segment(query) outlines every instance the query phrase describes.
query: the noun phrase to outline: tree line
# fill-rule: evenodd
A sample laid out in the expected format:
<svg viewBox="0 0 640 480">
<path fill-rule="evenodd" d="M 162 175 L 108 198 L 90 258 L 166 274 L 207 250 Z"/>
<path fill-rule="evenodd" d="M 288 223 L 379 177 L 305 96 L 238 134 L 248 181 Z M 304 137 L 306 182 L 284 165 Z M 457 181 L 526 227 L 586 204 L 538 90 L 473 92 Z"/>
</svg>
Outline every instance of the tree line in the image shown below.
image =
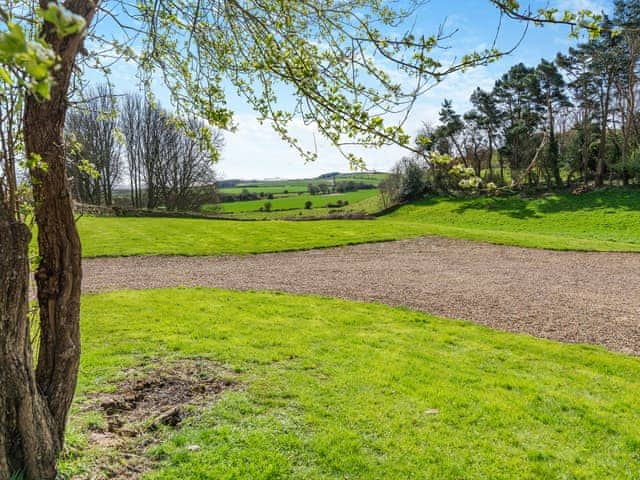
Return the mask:
<svg viewBox="0 0 640 480">
<path fill-rule="evenodd" d="M 129 203 L 135 208 L 155 209 L 161 206 L 171 210 L 186 210 L 213 199 L 213 183 L 215 179 L 211 147 L 218 151 L 224 146 L 222 133 L 209 127 L 207 123 L 193 116 L 182 118 L 173 114 L 139 94 L 129 94 L 119 98 L 112 94 L 108 86 L 102 84 L 84 95 L 86 99 L 70 110 L 65 127 L 67 150 L 67 166 L 74 196 L 83 203 L 110 206 L 114 204 L 113 192 L 116 186 L 129 184 Z"/>
<path fill-rule="evenodd" d="M 640 0 L 615 0 L 613 15 L 603 17 L 600 35 L 558 54 L 553 60 L 542 59 L 537 66 L 514 65 L 496 81 L 491 90 L 476 89 L 470 96 L 471 110 L 460 114 L 449 99 L 443 101 L 437 125 L 424 124 L 416 140 L 417 156 L 399 163 L 394 171 L 399 176 L 413 175 L 413 179 L 393 179 L 398 197 L 417 196 L 429 189 L 436 191 L 485 187 L 506 187 L 562 188 L 580 183 L 597 187 L 605 184 L 626 185 L 640 182 L 640 91 L 639 87 L 640 45 Z"/>
</svg>

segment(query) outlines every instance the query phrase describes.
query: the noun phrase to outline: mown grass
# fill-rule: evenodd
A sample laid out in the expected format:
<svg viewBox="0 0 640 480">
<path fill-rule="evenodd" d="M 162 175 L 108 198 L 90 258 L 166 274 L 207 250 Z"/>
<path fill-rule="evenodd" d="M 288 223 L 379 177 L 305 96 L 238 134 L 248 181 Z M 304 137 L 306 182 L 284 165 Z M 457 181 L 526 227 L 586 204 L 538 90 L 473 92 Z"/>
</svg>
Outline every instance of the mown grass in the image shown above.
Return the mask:
<svg viewBox="0 0 640 480">
<path fill-rule="evenodd" d="M 105 256 L 173 254 L 194 255 L 244 254 L 317 248 L 377 241 L 386 241 L 428 235 L 436 235 L 501 244 L 561 250 L 604 251 L 640 251 L 640 191 L 619 189 L 594 192 L 578 196 L 569 194 L 551 195 L 541 199 L 525 200 L 518 197 L 508 197 L 473 199 L 430 199 L 404 206 L 392 213 L 374 220 L 327 220 L 308 222 L 264 221 L 258 222 L 240 222 L 217 220 L 149 218 L 112 218 L 82 217 L 78 223 L 83 242 L 84 255 L 88 257 Z"/>
<path fill-rule="evenodd" d="M 108 390 L 127 367 L 183 357 L 204 357 L 232 368 L 246 388 L 225 393 L 217 403 L 186 422 L 178 431 L 161 430 L 162 443 L 148 453 L 160 462 L 160 469 L 145 477 L 151 479 L 327 479 L 591 478 L 638 479 L 640 456 L 640 360 L 590 346 L 570 345 L 495 331 L 469 323 L 445 320 L 404 309 L 315 297 L 193 289 L 112 292 L 82 298 L 83 353 L 78 398 L 93 390 Z M 86 425 L 101 421 L 93 414 L 76 412 L 72 416 L 68 445 L 62 467 L 65 474 L 81 472 L 97 453 L 86 442 Z M 198 445 L 201 449 L 191 452 L 189 445 Z"/>
<path fill-rule="evenodd" d="M 551 194 L 542 198 L 526 200 L 519 197 L 508 197 L 449 200 L 434 199 L 417 202 L 389 215 L 389 220 L 398 218 L 410 222 L 436 222 L 442 225 L 449 225 L 468 230 L 507 232 L 515 236 L 531 234 L 558 237 L 569 238 L 584 239 L 631 244 L 640 244 L 640 189 L 614 189 L 580 195 L 564 194 Z"/>
</svg>

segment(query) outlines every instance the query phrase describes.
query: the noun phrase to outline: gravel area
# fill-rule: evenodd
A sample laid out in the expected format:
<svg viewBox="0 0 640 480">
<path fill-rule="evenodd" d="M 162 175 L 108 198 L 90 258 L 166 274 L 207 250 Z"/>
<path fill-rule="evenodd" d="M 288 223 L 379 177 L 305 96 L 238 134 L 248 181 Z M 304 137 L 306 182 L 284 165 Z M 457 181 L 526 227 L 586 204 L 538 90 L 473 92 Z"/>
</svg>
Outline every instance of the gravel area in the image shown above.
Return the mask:
<svg viewBox="0 0 640 480">
<path fill-rule="evenodd" d="M 435 237 L 316 250 L 235 257 L 135 257 L 88 259 L 84 261 L 84 292 L 89 293 L 122 289 L 142 289 L 181 286 L 198 286 L 245 290 L 268 290 L 312 294 L 405 306 L 440 316 L 469 320 L 495 328 L 563 341 L 598 344 L 625 353 L 640 355 L 640 254 L 560 252 L 501 246 Z"/>
</svg>

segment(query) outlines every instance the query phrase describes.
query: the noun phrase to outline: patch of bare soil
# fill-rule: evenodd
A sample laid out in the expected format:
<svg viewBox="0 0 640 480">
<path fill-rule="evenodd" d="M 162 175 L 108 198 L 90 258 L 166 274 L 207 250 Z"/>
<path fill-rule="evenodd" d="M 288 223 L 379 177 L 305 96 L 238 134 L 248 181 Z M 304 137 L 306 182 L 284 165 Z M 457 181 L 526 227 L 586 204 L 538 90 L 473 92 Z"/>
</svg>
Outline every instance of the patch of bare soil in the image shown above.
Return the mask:
<svg viewBox="0 0 640 480">
<path fill-rule="evenodd" d="M 640 253 L 559 252 L 503 246 L 437 237 L 426 237 L 418 239 L 316 250 L 235 257 L 134 257 L 84 260 L 84 291 L 88 293 L 113 290 L 195 286 L 249 290 L 267 290 L 320 295 L 409 307 L 436 315 L 473 321 L 490 327 L 568 342 L 592 343 L 629 354 L 640 355 Z"/>
<path fill-rule="evenodd" d="M 97 413 L 104 418 L 104 423 L 91 426 L 88 436 L 90 447 L 98 450 L 97 461 L 90 475 L 73 478 L 94 480 L 109 479 L 120 480 L 140 478 L 143 473 L 154 468 L 154 461 L 144 453 L 148 448 L 160 442 L 166 429 L 177 429 L 188 417 L 197 414 L 198 409 L 211 405 L 226 390 L 239 388 L 240 384 L 230 379 L 231 373 L 218 365 L 203 359 L 188 359 L 158 366 L 151 370 L 136 368 L 125 371 L 125 380 L 117 384 L 113 392 L 96 394 L 88 397 L 79 408 L 85 413 Z M 196 451 L 200 446 L 194 445 L 187 447 Z"/>
</svg>

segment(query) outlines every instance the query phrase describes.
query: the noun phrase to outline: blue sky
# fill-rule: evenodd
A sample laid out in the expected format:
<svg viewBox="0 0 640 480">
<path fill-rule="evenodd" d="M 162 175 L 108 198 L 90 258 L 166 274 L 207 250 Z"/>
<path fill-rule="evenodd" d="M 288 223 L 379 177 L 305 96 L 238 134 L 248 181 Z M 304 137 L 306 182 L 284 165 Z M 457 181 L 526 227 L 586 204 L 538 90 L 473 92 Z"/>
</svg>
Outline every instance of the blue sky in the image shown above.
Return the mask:
<svg viewBox="0 0 640 480">
<path fill-rule="evenodd" d="M 236 113 L 237 133 L 225 133 L 226 145 L 216 169 L 221 178 L 294 178 L 311 177 L 330 171 L 348 171 L 348 162 L 311 127 L 295 121 L 291 130 L 304 146 L 317 148 L 319 160 L 307 164 L 267 126 L 258 123 L 253 112 L 237 98 L 230 97 L 230 105 Z M 493 64 L 450 76 L 423 96 L 417 103 L 405 126 L 408 133 L 414 134 L 423 121 L 435 124 L 440 104 L 444 98 L 452 99 L 457 110 L 461 112 L 468 108 L 468 97 L 476 86 L 487 89 L 512 65 L 519 62 L 534 66 L 543 58 L 552 59 L 558 51 L 563 51 L 576 42 L 568 37 L 568 28 L 557 26 L 534 27 L 530 26 L 524 39 L 514 53 Z M 494 39 L 499 22 L 499 12 L 486 0 L 433 0 L 420 9 L 415 25 L 419 33 L 432 34 L 443 24 L 446 30 L 458 32 L 447 42 L 449 48 L 442 53 L 446 58 L 490 46 Z M 386 147 L 376 150 L 355 148 L 354 152 L 363 156 L 370 169 L 387 170 L 405 153 L 400 147 Z M 534 8 L 549 6 L 565 10 L 587 9 L 610 12 L 612 0 L 532 0 L 528 3 Z M 498 39 L 498 46 L 504 49 L 512 48 L 522 35 L 526 25 L 504 18 Z M 131 91 L 135 81 L 135 67 L 126 64 L 114 65 L 112 79 L 118 93 Z M 158 94 L 161 101 L 168 103 L 164 90 L 158 87 Z M 100 81 L 95 75 L 90 75 L 91 81 Z"/>
</svg>

